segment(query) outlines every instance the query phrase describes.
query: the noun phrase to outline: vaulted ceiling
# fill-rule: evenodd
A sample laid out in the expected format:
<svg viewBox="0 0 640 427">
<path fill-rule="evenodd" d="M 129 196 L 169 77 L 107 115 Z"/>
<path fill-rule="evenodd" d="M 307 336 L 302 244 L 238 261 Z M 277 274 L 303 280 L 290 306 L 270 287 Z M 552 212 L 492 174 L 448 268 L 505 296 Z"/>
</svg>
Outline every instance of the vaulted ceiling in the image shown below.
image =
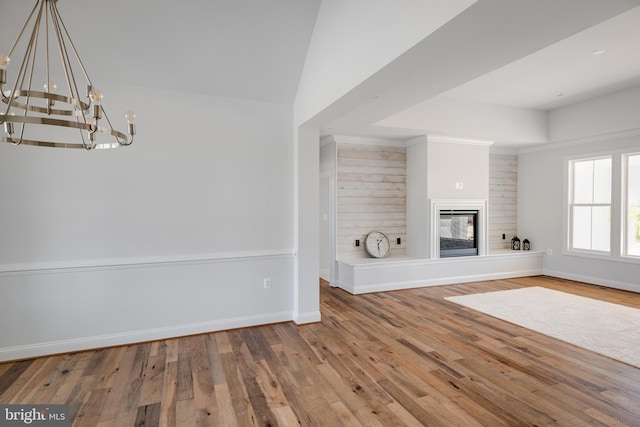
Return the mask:
<svg viewBox="0 0 640 427">
<path fill-rule="evenodd" d="M 161 2 L 149 0 L 58 0 L 58 6 L 74 41 L 94 81 L 190 92 L 287 104 L 293 104 L 321 0 L 186 0 L 178 2 Z M 609 14 L 607 1 L 601 1 L 602 20 L 561 40 L 556 40 L 545 47 L 425 99 L 412 99 L 394 111 L 387 110 L 382 121 L 386 128 L 348 119 L 327 123 L 330 132 L 406 137 L 426 128 L 414 119 L 428 113 L 439 102 L 462 102 L 539 111 L 545 111 L 590 98 L 640 85 L 640 0 L 616 0 L 617 10 Z M 24 0 L 1 0 L 0 5 L 0 52 L 7 53 L 34 3 Z M 580 19 L 581 11 L 575 10 L 576 19 Z"/>
<path fill-rule="evenodd" d="M 151 0 L 58 0 L 58 9 L 93 81 L 191 92 L 217 96 L 250 99 L 292 105 L 316 18 L 320 0 L 183 0 L 174 2 Z M 0 5 L 0 51 L 6 53 L 10 49 L 35 2 L 26 0 L 1 0 Z"/>
</svg>

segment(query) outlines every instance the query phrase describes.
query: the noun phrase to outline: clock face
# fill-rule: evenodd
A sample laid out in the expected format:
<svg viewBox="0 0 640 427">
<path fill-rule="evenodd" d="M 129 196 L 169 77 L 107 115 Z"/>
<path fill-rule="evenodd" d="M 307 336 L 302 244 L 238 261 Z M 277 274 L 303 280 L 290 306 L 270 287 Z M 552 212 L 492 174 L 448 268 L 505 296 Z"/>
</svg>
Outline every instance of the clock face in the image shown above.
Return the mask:
<svg viewBox="0 0 640 427">
<path fill-rule="evenodd" d="M 378 258 L 386 257 L 389 254 L 390 248 L 389 240 L 387 238 L 383 233 L 377 232 L 372 232 L 367 235 L 365 242 L 365 250 L 371 257 Z"/>
</svg>

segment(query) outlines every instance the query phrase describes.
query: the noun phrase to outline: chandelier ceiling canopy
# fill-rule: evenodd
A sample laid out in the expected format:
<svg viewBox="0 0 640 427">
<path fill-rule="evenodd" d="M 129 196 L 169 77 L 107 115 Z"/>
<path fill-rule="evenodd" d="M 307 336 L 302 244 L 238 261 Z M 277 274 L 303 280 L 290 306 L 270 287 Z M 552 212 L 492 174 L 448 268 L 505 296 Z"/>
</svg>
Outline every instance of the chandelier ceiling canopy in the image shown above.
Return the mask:
<svg viewBox="0 0 640 427">
<path fill-rule="evenodd" d="M 93 84 L 70 36 L 57 8 L 57 0 L 37 0 L 8 55 L 0 52 L 0 122 L 4 129 L 0 129 L 0 141 L 15 144 L 65 148 L 104 149 L 131 145 L 135 134 L 135 114 L 131 111 L 124 113 L 128 123 L 127 133 L 115 130 L 103 106 L 103 94 Z M 22 48 L 24 52 L 21 62 L 17 63 L 13 57 Z M 10 74 L 8 70 L 10 64 L 18 70 L 7 82 Z M 73 137 L 76 142 L 71 142 L 68 137 Z M 56 84 L 54 78 L 61 79 Z"/>
</svg>

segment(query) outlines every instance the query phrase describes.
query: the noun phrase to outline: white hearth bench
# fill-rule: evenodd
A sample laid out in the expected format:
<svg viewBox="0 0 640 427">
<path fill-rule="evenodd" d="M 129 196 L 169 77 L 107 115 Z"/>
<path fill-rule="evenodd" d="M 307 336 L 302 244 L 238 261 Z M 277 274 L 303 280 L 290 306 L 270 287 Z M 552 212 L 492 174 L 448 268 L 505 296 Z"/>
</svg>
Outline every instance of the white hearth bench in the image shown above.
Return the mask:
<svg viewBox="0 0 640 427">
<path fill-rule="evenodd" d="M 332 286 L 337 286 L 353 294 L 357 294 L 468 282 L 538 275 L 542 274 L 543 251 L 517 251 L 505 250 L 484 255 L 433 259 L 420 259 L 403 257 L 342 259 L 336 261 L 336 277 Z"/>
</svg>

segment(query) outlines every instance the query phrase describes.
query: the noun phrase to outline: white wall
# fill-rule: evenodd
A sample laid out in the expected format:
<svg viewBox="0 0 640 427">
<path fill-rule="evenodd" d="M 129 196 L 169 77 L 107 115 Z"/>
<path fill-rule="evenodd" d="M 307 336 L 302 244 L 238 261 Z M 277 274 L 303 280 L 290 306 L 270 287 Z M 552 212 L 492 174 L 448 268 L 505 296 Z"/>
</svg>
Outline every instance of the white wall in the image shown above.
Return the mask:
<svg viewBox="0 0 640 427">
<path fill-rule="evenodd" d="M 416 258 L 429 258 L 429 246 L 428 242 L 430 233 L 430 208 L 427 189 L 428 185 L 428 172 L 426 167 L 428 154 L 427 147 L 427 135 L 411 139 L 407 144 L 407 235 L 409 236 L 407 244 L 407 255 Z"/>
<path fill-rule="evenodd" d="M 549 114 L 549 134 L 551 142 L 578 140 L 595 136 L 606 135 L 627 131 L 631 131 L 640 127 L 640 86 L 633 89 L 619 92 L 587 101 L 554 110 Z"/>
<path fill-rule="evenodd" d="M 294 131 L 293 151 L 294 155 L 294 228 L 293 239 L 295 255 L 293 273 L 293 320 L 299 324 L 320 321 L 319 288 L 319 225 L 317 217 L 320 208 L 319 197 L 319 130 L 312 128 L 300 127 Z"/>
<path fill-rule="evenodd" d="M 335 267 L 336 251 L 335 225 L 336 219 L 336 172 L 337 154 L 336 143 L 333 138 L 327 138 L 323 140 L 320 149 L 320 158 L 319 162 L 320 178 L 319 186 L 320 190 L 320 234 L 319 238 L 320 254 L 319 258 L 320 266 L 320 277 L 330 282 L 333 280 L 332 273 Z"/>
<path fill-rule="evenodd" d="M 548 142 L 548 116 L 546 111 L 512 107 L 456 99 L 444 95 L 432 98 L 393 115 L 377 123 L 378 125 L 401 128 L 417 128 L 429 134 L 453 135 L 463 138 L 485 139 L 499 141 L 508 141 L 512 144 L 517 143 Z"/>
<path fill-rule="evenodd" d="M 292 319 L 293 223 L 293 193 L 292 112 L 290 106 L 133 88 L 105 88 L 105 107 L 115 125 L 127 105 L 139 111 L 137 141 L 129 148 L 92 152 L 0 145 L 0 262 L 0 286 L 4 293 L 0 303 L 0 324 L 9 325 L 0 336 L 0 360 L 167 336 Z M 272 289 L 263 290 L 263 277 L 272 278 Z"/>
<path fill-rule="evenodd" d="M 428 197 L 432 199 L 487 199 L 489 195 L 489 145 L 480 145 L 450 142 L 442 142 L 429 138 L 427 162 L 428 184 Z M 456 186 L 457 183 L 462 184 L 461 188 Z"/>
<path fill-rule="evenodd" d="M 600 98 L 552 111 L 550 117 L 552 135 L 572 141 L 523 151 L 518 155 L 518 232 L 520 238 L 527 237 L 531 242 L 533 250 L 552 250 L 552 256 L 545 255 L 544 264 L 545 274 L 625 289 L 639 291 L 640 263 L 634 263 L 573 256 L 563 253 L 564 242 L 565 200 L 564 194 L 565 172 L 565 159 L 570 156 L 599 153 L 610 150 L 640 149 L 640 113 L 619 122 L 620 115 L 626 115 L 625 109 L 633 108 L 640 92 L 636 89 Z"/>
</svg>

